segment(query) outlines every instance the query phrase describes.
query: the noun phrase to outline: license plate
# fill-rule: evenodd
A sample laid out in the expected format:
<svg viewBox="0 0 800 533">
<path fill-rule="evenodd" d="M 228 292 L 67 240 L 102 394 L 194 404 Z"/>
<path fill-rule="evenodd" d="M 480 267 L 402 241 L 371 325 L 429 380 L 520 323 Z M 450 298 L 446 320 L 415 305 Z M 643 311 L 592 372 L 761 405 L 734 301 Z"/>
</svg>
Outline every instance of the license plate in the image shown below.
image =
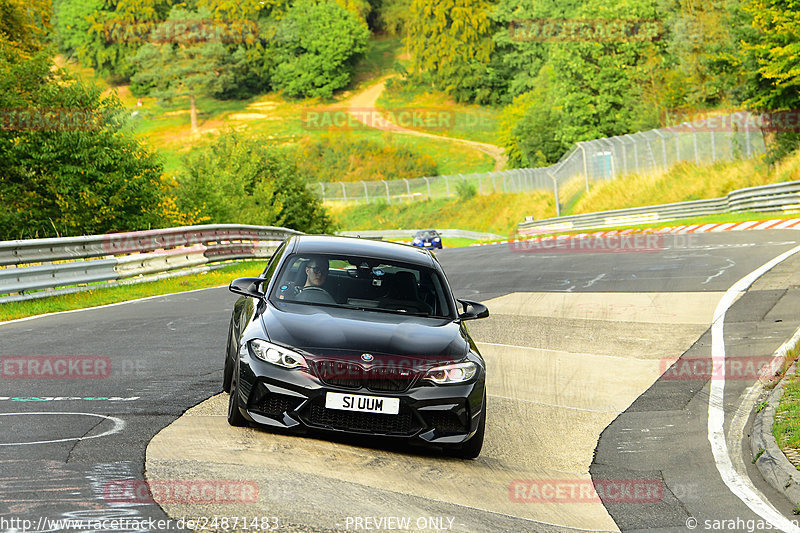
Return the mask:
<svg viewBox="0 0 800 533">
<path fill-rule="evenodd" d="M 327 392 L 325 407 L 329 409 L 374 413 L 389 414 L 398 414 L 400 400 L 397 398 L 357 395 Z"/>
</svg>

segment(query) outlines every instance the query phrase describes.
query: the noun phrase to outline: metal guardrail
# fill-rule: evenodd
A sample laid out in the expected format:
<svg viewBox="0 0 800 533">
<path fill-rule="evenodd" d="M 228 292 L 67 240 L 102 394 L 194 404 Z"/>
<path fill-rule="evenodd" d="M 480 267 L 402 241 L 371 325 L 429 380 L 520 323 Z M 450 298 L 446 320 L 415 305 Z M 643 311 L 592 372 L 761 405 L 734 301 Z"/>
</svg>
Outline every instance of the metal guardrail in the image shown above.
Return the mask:
<svg viewBox="0 0 800 533">
<path fill-rule="evenodd" d="M 787 212 L 800 211 L 800 181 L 787 182 L 747 188 L 734 191 L 722 198 L 684 202 L 559 217 L 534 221 L 526 221 L 518 225 L 518 231 L 522 236 L 545 232 L 642 224 L 651 222 L 666 221 L 690 217 L 749 211 L 766 212 L 782 211 Z"/>
<path fill-rule="evenodd" d="M 194 226 L 101 235 L 60 238 L 0 241 L 0 302 L 18 301 L 69 292 L 76 292 L 74 285 L 87 285 L 76 290 L 96 289 L 104 284 L 88 285 L 103 282 L 112 282 L 185 270 L 194 272 L 206 265 L 234 259 L 270 257 L 281 241 L 300 232 L 285 228 L 262 226 L 222 224 Z"/>
<path fill-rule="evenodd" d="M 338 232 L 338 235 L 355 237 L 359 236 L 365 238 L 378 238 L 404 240 L 411 240 L 416 232 L 420 230 L 414 229 L 406 230 L 378 230 L 346 231 Z M 455 229 L 436 230 L 444 238 L 460 238 L 476 240 L 486 240 L 503 238 L 502 236 L 491 233 L 477 232 Z M 429 228 L 420 228 L 424 230 Z"/>
</svg>

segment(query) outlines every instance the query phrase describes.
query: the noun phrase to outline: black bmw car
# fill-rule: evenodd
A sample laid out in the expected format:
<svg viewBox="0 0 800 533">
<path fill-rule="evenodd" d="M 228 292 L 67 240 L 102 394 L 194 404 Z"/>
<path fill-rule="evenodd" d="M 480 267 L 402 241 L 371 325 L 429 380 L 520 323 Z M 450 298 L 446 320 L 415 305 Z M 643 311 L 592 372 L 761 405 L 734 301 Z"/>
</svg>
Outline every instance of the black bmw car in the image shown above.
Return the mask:
<svg viewBox="0 0 800 533">
<path fill-rule="evenodd" d="M 230 291 L 242 295 L 235 303 L 228 337 L 223 387 L 230 395 L 227 421 L 236 427 L 252 423 L 264 426 L 370 435 L 407 439 L 413 443 L 440 448 L 467 459 L 477 457 L 482 447 L 486 417 L 485 364 L 464 323 L 468 320 L 488 316 L 488 310 L 481 303 L 454 299 L 441 266 L 429 251 L 405 245 L 353 238 L 320 236 L 294 236 L 280 246 L 259 278 L 241 278 L 230 283 Z"/>
</svg>

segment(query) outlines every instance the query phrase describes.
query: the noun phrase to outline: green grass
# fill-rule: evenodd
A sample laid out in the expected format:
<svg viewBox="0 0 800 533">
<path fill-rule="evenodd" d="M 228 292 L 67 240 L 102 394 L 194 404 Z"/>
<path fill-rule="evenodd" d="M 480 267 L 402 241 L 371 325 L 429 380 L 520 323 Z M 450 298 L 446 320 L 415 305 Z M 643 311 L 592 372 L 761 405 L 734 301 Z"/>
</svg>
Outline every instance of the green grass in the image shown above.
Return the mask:
<svg viewBox="0 0 800 533">
<path fill-rule="evenodd" d="M 800 375 L 786 375 L 784 383 L 784 392 L 776 409 L 772 432 L 781 450 L 792 449 L 800 449 Z M 795 346 L 786 356 L 787 368 L 791 361 L 797 361 L 799 346 Z"/>
<path fill-rule="evenodd" d="M 50 296 L 34 300 L 0 304 L 0 321 L 10 320 L 43 314 L 98 306 L 157 295 L 168 294 L 226 285 L 235 278 L 257 276 L 262 272 L 265 265 L 265 261 L 248 261 L 229 265 L 219 269 L 205 273 L 156 281 L 102 288 L 70 294 Z"/>
<path fill-rule="evenodd" d="M 377 36 L 368 41 L 366 50 L 363 57 L 355 67 L 354 74 L 354 78 L 351 84 L 355 89 L 361 89 L 364 82 L 368 83 L 374 79 L 390 73 L 394 72 L 394 65 L 397 60 L 398 54 L 402 52 L 403 44 L 401 39 L 393 36 Z"/>
<path fill-rule="evenodd" d="M 462 104 L 452 101 L 444 92 L 412 86 L 399 81 L 395 78 L 387 81 L 386 89 L 378 100 L 376 105 L 391 119 L 393 113 L 404 111 L 413 111 L 424 112 L 430 123 L 422 127 L 400 122 L 402 126 L 419 131 L 439 135 L 498 145 L 497 133 L 498 117 L 503 108 L 497 107 Z"/>
<path fill-rule="evenodd" d="M 198 97 L 196 101 L 199 133 L 192 133 L 188 98 L 177 98 L 170 101 L 160 101 L 151 97 L 142 97 L 142 107 L 136 107 L 137 98 L 132 96 L 127 86 L 111 87 L 90 69 L 60 59 L 58 63 L 80 78 L 95 83 L 109 92 L 116 90 L 125 106 L 138 113 L 134 120 L 135 131 L 160 154 L 165 165 L 165 173 L 174 174 L 181 166 L 181 157 L 193 147 L 206 147 L 214 136 L 230 128 L 273 139 L 276 144 L 292 144 L 334 133 L 368 139 L 384 145 L 388 144 L 405 147 L 434 158 L 440 174 L 450 174 L 487 172 L 493 170 L 494 162 L 489 156 L 461 144 L 396 134 L 392 135 L 374 129 L 340 130 L 309 128 L 304 119 L 309 111 L 334 108 L 356 91 L 362 90 L 381 76 L 391 73 L 403 46 L 401 40 L 393 37 L 379 37 L 370 40 L 364 56 L 356 66 L 354 79 L 350 89 L 338 93 L 330 103 L 314 98 L 301 100 L 285 98 L 277 93 L 268 93 L 243 100 L 218 100 L 208 97 Z M 453 109 L 457 116 L 466 113 Z"/>
<path fill-rule="evenodd" d="M 451 198 L 410 202 L 361 204 L 353 206 L 344 206 L 328 205 L 328 209 L 342 230 L 373 230 L 418 228 L 427 227 L 460 229 L 508 235 L 527 214 L 535 214 L 538 219 L 556 215 L 551 194 L 538 192 L 524 193 L 476 195 L 469 199 Z"/>
</svg>

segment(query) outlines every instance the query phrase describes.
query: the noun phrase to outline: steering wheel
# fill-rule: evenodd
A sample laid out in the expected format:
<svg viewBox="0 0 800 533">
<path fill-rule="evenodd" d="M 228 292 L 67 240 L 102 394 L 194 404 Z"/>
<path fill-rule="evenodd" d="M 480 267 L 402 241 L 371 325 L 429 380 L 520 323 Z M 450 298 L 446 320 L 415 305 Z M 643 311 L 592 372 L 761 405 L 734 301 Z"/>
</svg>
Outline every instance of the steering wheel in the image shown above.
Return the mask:
<svg viewBox="0 0 800 533">
<path fill-rule="evenodd" d="M 332 296 L 323 288 L 315 286 L 307 286 L 302 288 L 298 296 L 298 300 L 316 303 L 325 303 L 334 304 L 336 303 Z"/>
</svg>

